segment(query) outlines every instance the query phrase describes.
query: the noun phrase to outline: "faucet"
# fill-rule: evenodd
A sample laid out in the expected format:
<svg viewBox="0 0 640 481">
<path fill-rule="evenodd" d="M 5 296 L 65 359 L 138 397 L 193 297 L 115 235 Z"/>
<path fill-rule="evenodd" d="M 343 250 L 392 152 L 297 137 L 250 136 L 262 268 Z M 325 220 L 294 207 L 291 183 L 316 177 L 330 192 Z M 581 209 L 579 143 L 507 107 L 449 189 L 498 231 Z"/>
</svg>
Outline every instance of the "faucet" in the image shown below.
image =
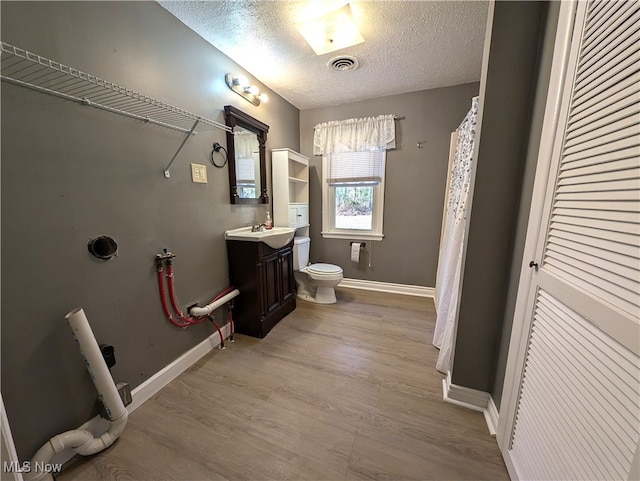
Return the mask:
<svg viewBox="0 0 640 481">
<path fill-rule="evenodd" d="M 252 224 L 251 231 L 252 232 L 262 232 L 266 228 L 266 224 L 262 223 L 263 224 L 253 225 Z"/>
</svg>

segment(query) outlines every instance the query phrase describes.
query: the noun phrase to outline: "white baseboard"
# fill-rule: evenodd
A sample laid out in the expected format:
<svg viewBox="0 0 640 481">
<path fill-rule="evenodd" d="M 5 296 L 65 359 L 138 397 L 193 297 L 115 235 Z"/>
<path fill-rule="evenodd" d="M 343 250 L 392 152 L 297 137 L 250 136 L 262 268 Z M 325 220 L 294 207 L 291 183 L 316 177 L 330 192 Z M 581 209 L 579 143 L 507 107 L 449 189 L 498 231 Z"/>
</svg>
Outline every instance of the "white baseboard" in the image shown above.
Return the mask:
<svg viewBox="0 0 640 481">
<path fill-rule="evenodd" d="M 207 354 L 220 345 L 220 335 L 216 332 L 178 358 L 132 390 L 132 403 L 126 408 L 130 414 L 191 366 Z M 107 431 L 110 423 L 99 415 L 77 428 L 90 431 L 97 436 Z M 69 448 L 57 454 L 50 463 L 66 463 L 75 456 L 75 452 Z M 229 325 L 225 324 L 221 329 L 224 339 L 228 337 L 230 333 Z"/>
<path fill-rule="evenodd" d="M 457 385 L 451 383 L 451 372 L 449 371 L 443 381 L 443 397 L 444 401 L 477 411 L 483 412 L 487 407 L 490 396 L 489 393 Z"/>
<path fill-rule="evenodd" d="M 191 366 L 211 351 L 220 345 L 220 335 L 216 332 L 200 343 L 132 390 L 132 402 L 128 407 L 129 414 L 136 409 Z M 230 332 L 228 323 L 221 327 L 222 334 L 225 339 L 229 336 Z"/>
<path fill-rule="evenodd" d="M 435 294 L 435 289 L 431 287 L 389 283 L 376 281 L 357 279 L 343 278 L 338 287 L 359 289 L 401 294 L 422 297 L 427 297 L 434 298 Z"/>
<path fill-rule="evenodd" d="M 491 436 L 496 437 L 497 430 L 499 413 L 497 408 L 492 397 L 490 395 L 488 402 L 487 407 L 484 411 L 485 420 Z"/>
<path fill-rule="evenodd" d="M 490 435 L 496 437 L 496 430 L 498 423 L 498 411 L 492 398 L 488 392 L 481 391 L 453 384 L 451 381 L 451 372 L 448 371 L 445 379 L 442 380 L 443 392 L 443 400 L 447 402 L 483 413 Z"/>
</svg>

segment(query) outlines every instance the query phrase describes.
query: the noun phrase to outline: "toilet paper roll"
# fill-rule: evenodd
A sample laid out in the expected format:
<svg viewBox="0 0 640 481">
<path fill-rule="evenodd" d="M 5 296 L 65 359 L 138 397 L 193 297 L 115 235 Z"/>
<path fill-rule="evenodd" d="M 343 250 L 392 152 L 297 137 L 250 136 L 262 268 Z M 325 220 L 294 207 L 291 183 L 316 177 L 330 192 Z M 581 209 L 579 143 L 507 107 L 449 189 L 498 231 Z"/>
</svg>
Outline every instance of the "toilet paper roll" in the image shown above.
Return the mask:
<svg viewBox="0 0 640 481">
<path fill-rule="evenodd" d="M 351 244 L 351 261 L 357 263 L 359 262 L 360 257 L 361 243 L 357 243 L 355 242 Z"/>
</svg>

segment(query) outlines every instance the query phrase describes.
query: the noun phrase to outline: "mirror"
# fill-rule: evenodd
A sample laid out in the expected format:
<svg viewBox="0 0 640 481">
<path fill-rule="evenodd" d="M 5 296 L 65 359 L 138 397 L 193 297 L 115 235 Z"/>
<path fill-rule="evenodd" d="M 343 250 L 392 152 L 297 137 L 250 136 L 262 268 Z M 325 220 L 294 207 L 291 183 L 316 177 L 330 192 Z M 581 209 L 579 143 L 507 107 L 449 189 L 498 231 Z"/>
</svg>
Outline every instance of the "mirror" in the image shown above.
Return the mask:
<svg viewBox="0 0 640 481">
<path fill-rule="evenodd" d="M 265 146 L 269 126 L 246 114 L 233 106 L 224 106 L 226 125 L 233 128 L 233 133 L 227 131 L 227 145 L 229 164 L 230 200 L 232 204 L 267 204 L 269 200 L 266 179 L 266 157 Z"/>
</svg>

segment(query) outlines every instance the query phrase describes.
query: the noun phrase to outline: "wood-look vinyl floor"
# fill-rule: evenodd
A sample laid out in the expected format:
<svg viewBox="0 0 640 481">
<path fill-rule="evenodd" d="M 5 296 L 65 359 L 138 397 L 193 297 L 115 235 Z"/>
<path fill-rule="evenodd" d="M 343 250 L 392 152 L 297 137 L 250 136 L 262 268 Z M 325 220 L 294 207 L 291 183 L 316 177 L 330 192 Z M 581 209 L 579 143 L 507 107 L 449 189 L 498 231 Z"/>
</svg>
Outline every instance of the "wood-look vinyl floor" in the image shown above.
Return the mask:
<svg viewBox="0 0 640 481">
<path fill-rule="evenodd" d="M 337 289 L 338 304 L 322 306 L 299 300 L 297 309 L 278 324 L 264 340 L 239 335 L 227 350 L 214 350 L 133 413 L 122 436 L 110 449 L 88 458 L 78 458 L 57 477 L 58 481 L 89 480 L 395 480 L 498 480 L 509 479 L 495 440 L 490 436 L 482 414 L 442 402 L 442 375 L 435 370 L 437 351 L 431 344 L 435 316 L 432 299 L 349 289 Z"/>
</svg>

